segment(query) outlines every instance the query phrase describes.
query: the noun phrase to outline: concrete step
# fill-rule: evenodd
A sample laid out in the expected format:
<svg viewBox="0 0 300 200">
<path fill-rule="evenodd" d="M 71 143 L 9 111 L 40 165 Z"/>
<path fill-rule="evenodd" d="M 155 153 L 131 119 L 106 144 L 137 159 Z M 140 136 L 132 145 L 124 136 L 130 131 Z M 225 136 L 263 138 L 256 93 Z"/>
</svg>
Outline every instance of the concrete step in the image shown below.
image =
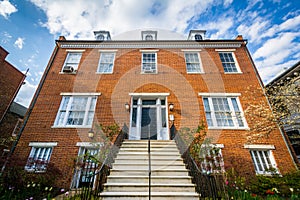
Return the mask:
<svg viewBox="0 0 300 200">
<path fill-rule="evenodd" d="M 137 163 L 132 163 L 116 164 L 117 163 L 113 164 L 113 169 L 120 170 L 134 169 L 147 170 L 149 169 L 149 167 L 148 163 L 136 164 Z M 151 163 L 151 170 L 164 169 L 186 169 L 185 165 L 183 163 L 179 164 L 165 164 L 167 165 L 157 164 Z"/>
<path fill-rule="evenodd" d="M 148 170 L 134 169 L 119 170 L 114 168 L 110 170 L 110 175 L 115 176 L 147 176 L 148 174 Z M 188 176 L 188 170 L 184 169 L 158 169 L 156 170 L 152 170 L 151 173 L 152 176 Z"/>
<path fill-rule="evenodd" d="M 151 192 L 151 199 L 154 200 L 199 200 L 200 195 L 196 193 L 186 192 Z M 102 192 L 101 196 L 103 200 L 121 200 L 119 199 L 126 200 L 148 200 L 149 198 L 149 193 L 147 192 Z"/>
<path fill-rule="evenodd" d="M 156 159 L 151 158 L 151 164 L 159 164 L 163 165 L 174 164 L 183 164 L 183 160 L 181 158 L 175 159 L 160 159 L 156 158 Z M 147 166 L 149 162 L 148 158 L 142 159 L 130 158 L 132 159 L 126 159 L 116 158 L 114 164 L 125 164 L 129 163 L 142 164 L 147 164 Z"/>
<path fill-rule="evenodd" d="M 138 148 L 136 147 L 123 147 L 121 148 L 120 148 L 119 152 L 138 152 L 142 151 L 144 152 L 148 152 L 148 148 L 147 147 L 143 148 L 145 147 Z M 174 152 L 178 153 L 180 151 L 176 148 L 150 148 L 150 152 Z"/>
<path fill-rule="evenodd" d="M 191 183 L 192 180 L 190 176 L 151 176 L 151 183 L 156 184 L 162 184 L 166 183 L 166 184 L 170 183 L 179 184 L 187 184 Z M 149 182 L 149 177 L 147 176 L 109 176 L 107 180 L 107 183 L 144 183 L 148 184 Z"/>
<path fill-rule="evenodd" d="M 119 153 L 116 158 L 117 159 L 134 159 L 132 160 L 141 159 L 148 159 L 148 154 L 138 153 Z M 177 154 L 151 154 L 151 160 L 154 159 L 163 159 L 174 160 L 181 159 L 181 156 Z"/>
<path fill-rule="evenodd" d="M 107 183 L 105 184 L 104 185 L 104 191 L 115 192 L 147 192 L 149 188 L 147 183 Z M 195 192 L 195 185 L 190 183 L 191 184 L 175 184 L 171 183 L 167 184 L 166 183 L 164 184 L 151 184 L 151 192 L 170 192 L 174 191 L 179 192 Z"/>
</svg>

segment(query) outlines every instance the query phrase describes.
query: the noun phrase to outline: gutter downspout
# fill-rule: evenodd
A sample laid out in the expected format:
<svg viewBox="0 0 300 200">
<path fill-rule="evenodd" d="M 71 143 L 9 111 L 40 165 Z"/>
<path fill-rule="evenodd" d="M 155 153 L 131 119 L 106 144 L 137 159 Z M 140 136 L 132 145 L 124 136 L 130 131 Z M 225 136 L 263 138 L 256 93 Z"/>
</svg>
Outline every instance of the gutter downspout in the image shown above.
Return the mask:
<svg viewBox="0 0 300 200">
<path fill-rule="evenodd" d="M 250 54 L 247 47 L 246 48 L 246 44 L 245 46 L 246 52 L 248 57 L 249 57 L 253 68 L 255 72 L 255 74 L 259 81 L 259 83 L 262 89 L 264 95 L 271 110 L 273 113 L 273 109 L 270 103 L 268 98 L 267 97 L 265 92 L 264 85 L 261 79 L 257 69 L 251 56 L 250 55 Z M 287 140 L 284 133 L 283 132 L 279 125 L 276 122 L 276 125 L 278 128 L 283 139 L 289 153 L 295 167 L 298 171 L 298 167 L 294 159 L 294 157 L 291 150 Z"/>
<path fill-rule="evenodd" d="M 36 103 L 38 97 L 44 84 L 46 78 L 48 74 L 58 51 L 58 45 L 56 41 L 56 45 L 48 63 L 44 73 L 42 77 L 39 85 L 34 96 L 32 101 L 26 114 L 26 116 L 22 126 L 18 133 L 17 137 L 13 144 L 9 153 L 1 170 L 0 175 L 1 176 L 5 169 L 7 164 L 15 149 L 21 136 L 24 129 L 29 119 L 31 113 Z"/>
</svg>

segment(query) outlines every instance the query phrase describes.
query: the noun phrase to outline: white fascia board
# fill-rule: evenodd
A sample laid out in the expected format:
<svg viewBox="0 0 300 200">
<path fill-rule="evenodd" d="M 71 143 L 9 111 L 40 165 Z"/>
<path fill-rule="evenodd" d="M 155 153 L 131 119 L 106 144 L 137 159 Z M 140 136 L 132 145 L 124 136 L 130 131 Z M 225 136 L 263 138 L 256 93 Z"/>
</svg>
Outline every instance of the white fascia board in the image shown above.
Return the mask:
<svg viewBox="0 0 300 200">
<path fill-rule="evenodd" d="M 60 94 L 60 95 L 65 96 L 99 96 L 102 94 L 100 93 L 73 93 L 67 92 L 63 92 L 61 93 Z"/>
<path fill-rule="evenodd" d="M 30 142 L 28 146 L 35 147 L 52 147 L 57 146 L 58 143 L 56 142 Z"/>
</svg>

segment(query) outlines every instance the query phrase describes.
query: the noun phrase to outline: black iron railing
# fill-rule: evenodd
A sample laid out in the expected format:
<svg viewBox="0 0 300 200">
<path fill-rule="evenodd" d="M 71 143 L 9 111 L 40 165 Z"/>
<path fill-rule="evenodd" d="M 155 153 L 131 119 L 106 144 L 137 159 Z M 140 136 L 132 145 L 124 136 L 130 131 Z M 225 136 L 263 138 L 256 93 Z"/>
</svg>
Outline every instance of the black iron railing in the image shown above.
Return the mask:
<svg viewBox="0 0 300 200">
<path fill-rule="evenodd" d="M 198 166 L 192 157 L 189 152 L 189 148 L 185 143 L 184 141 L 177 132 L 175 132 L 173 140 L 174 139 L 177 145 L 186 165 L 189 170 L 189 173 L 192 178 L 193 182 L 196 186 L 196 192 L 200 194 L 201 198 L 206 199 L 206 198 L 213 199 L 221 199 L 221 194 L 223 190 L 223 177 L 220 175 L 206 174 L 202 173 Z"/>
<path fill-rule="evenodd" d="M 79 193 L 76 194 L 81 197 L 79 198 L 83 200 L 95 199 L 101 195 L 99 194 L 103 191 L 104 187 L 104 184 L 107 180 L 107 176 L 108 176 L 112 167 L 112 165 L 121 145 L 122 145 L 123 141 L 123 140 L 127 138 L 127 133 L 121 131 L 117 137 L 113 145 L 109 148 L 108 153 L 102 164 L 100 166 L 95 163 L 92 156 L 90 156 L 86 159 L 84 165 L 85 165 L 83 174 L 82 174 L 85 180 L 84 183 L 81 188 Z"/>
</svg>

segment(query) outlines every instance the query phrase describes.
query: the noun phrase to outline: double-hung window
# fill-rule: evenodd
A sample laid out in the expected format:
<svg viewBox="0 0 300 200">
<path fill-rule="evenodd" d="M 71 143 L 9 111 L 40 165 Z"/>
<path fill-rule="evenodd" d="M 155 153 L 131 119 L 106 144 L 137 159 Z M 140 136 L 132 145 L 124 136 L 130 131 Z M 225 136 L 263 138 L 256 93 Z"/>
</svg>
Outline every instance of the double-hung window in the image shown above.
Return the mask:
<svg viewBox="0 0 300 200">
<path fill-rule="evenodd" d="M 202 173 L 221 173 L 225 171 L 224 166 L 224 162 L 221 150 L 224 146 L 223 144 L 203 144 L 201 147 L 200 153 L 201 167 Z"/>
<path fill-rule="evenodd" d="M 213 96 L 208 95 L 208 96 L 204 95 L 203 98 L 206 120 L 209 128 L 238 128 L 245 128 L 247 127 L 245 119 L 243 115 L 242 109 L 237 96 L 226 96 L 226 93 L 221 95 Z"/>
<path fill-rule="evenodd" d="M 248 148 L 250 152 L 253 163 L 257 174 L 268 175 L 277 174 L 279 173 L 276 165 L 275 160 L 272 153 L 272 149 L 274 149 L 276 148 L 272 145 L 245 145 L 245 148 Z"/>
<path fill-rule="evenodd" d="M 154 51 L 144 51 L 146 52 L 142 52 L 142 65 L 141 69 L 142 73 L 157 73 L 157 55 L 156 51 L 152 52 Z"/>
<path fill-rule="evenodd" d="M 82 51 L 72 51 L 68 52 L 64 65 L 62 69 L 62 72 L 76 72 L 78 68 L 78 66 L 80 62 L 80 60 L 82 56 Z"/>
<path fill-rule="evenodd" d="M 77 159 L 76 166 L 72 183 L 71 187 L 74 188 L 80 188 L 88 185 L 92 182 L 90 181 L 95 181 L 94 174 L 95 173 L 98 166 L 98 162 L 104 160 L 100 160 L 101 158 L 100 154 L 98 153 L 102 150 L 100 150 L 103 145 L 103 143 L 94 143 L 82 142 L 78 142 L 76 146 L 79 146 L 78 158 Z"/>
<path fill-rule="evenodd" d="M 61 104 L 58 112 L 57 115 L 54 126 L 57 127 L 91 127 L 93 120 L 95 108 L 96 106 L 97 94 L 93 95 L 78 94 L 71 95 L 73 94 L 67 94 L 69 95 L 64 95 L 62 98 Z"/>
<path fill-rule="evenodd" d="M 33 147 L 32 148 L 27 161 L 25 168 L 26 171 L 37 172 L 45 172 L 47 168 L 48 163 L 49 163 L 52 152 L 54 146 L 57 146 L 57 143 L 43 143 L 33 142 L 28 145 Z"/>
<path fill-rule="evenodd" d="M 199 53 L 197 52 L 186 52 L 184 53 L 185 57 L 186 67 L 187 73 L 199 73 L 203 72 L 202 65 L 200 59 Z"/>
<path fill-rule="evenodd" d="M 99 63 L 97 71 L 97 73 L 106 73 L 108 74 L 113 73 L 114 62 L 115 58 L 115 52 L 101 52 L 100 56 Z"/>
<path fill-rule="evenodd" d="M 221 60 L 224 70 L 225 73 L 241 73 L 238 63 L 235 56 L 233 52 L 222 51 L 218 53 Z"/>
</svg>

